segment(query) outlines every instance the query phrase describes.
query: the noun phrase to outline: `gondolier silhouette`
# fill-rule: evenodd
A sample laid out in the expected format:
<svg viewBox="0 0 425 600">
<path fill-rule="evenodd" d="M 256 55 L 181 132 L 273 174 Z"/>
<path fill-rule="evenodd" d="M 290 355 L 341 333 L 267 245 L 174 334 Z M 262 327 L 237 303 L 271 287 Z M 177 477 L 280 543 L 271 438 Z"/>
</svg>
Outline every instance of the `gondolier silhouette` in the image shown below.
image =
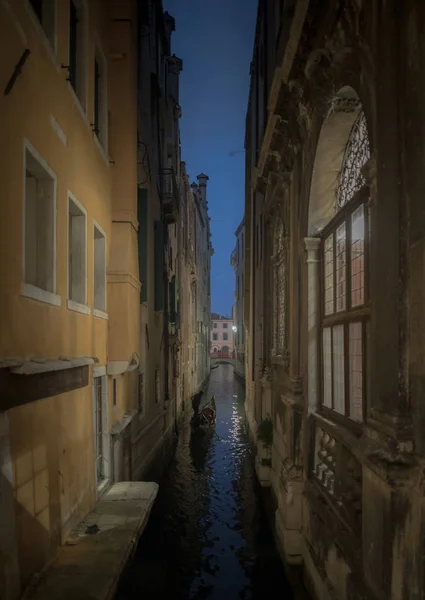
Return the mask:
<svg viewBox="0 0 425 600">
<path fill-rule="evenodd" d="M 191 421 L 192 429 L 201 431 L 212 427 L 216 421 L 216 404 L 214 395 L 208 400 L 207 398 L 203 398 L 203 390 L 192 396 L 192 406 L 194 412 Z"/>
<path fill-rule="evenodd" d="M 203 393 L 203 390 L 200 390 L 198 393 L 193 396 L 192 397 L 192 406 L 194 413 L 195 417 L 198 414 L 199 408 Z"/>
<path fill-rule="evenodd" d="M 201 424 L 211 427 L 215 423 L 216 417 L 216 407 L 215 396 L 213 395 L 210 400 L 210 401 L 205 404 L 202 409 L 200 417 Z"/>
</svg>

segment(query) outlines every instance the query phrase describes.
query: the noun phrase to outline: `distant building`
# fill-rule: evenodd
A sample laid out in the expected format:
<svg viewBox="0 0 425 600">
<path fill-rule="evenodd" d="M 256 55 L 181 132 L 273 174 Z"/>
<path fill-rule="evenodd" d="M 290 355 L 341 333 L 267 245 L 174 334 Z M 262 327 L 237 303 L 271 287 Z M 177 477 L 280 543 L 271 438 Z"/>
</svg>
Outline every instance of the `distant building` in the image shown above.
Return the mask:
<svg viewBox="0 0 425 600">
<path fill-rule="evenodd" d="M 181 396 L 184 401 L 198 391 L 203 385 L 210 371 L 209 352 L 211 296 L 210 281 L 211 257 L 213 253 L 209 223 L 208 206 L 206 195 L 208 177 L 203 174 L 197 176 L 198 182 L 190 185 L 185 163 L 181 162 L 181 188 L 179 238 L 179 262 L 178 266 L 180 325 L 180 363 L 181 367 L 180 382 Z"/>
<path fill-rule="evenodd" d="M 234 268 L 235 272 L 235 303 L 233 309 L 234 324 L 235 354 L 235 373 L 245 379 L 245 339 L 244 316 L 244 287 L 245 283 L 244 278 L 245 232 L 244 218 L 235 232 L 236 240 L 236 246 L 231 255 L 231 264 Z"/>
<path fill-rule="evenodd" d="M 159 0 L 149 0 L 146 5 L 150 8 L 140 12 L 140 28 L 148 28 L 149 35 L 139 35 L 139 67 L 137 138 L 138 159 L 137 163 L 138 203 L 138 254 L 139 278 L 141 286 L 139 298 L 140 324 L 139 350 L 140 358 L 137 390 L 138 426 L 130 428 L 132 471 L 135 477 L 141 477 L 172 442 L 175 420 L 181 400 L 178 393 L 178 349 L 177 272 L 178 240 L 176 234 L 179 215 L 180 149 L 179 121 L 181 110 L 179 104 L 179 76 L 183 66 L 181 60 L 173 54 L 171 40 L 175 25 L 174 19 L 163 10 Z"/>
<path fill-rule="evenodd" d="M 234 319 L 229 317 L 220 315 L 216 313 L 211 313 L 211 355 L 213 356 L 219 354 L 229 354 L 233 355 L 235 348 L 234 326 L 235 324 Z"/>
</svg>

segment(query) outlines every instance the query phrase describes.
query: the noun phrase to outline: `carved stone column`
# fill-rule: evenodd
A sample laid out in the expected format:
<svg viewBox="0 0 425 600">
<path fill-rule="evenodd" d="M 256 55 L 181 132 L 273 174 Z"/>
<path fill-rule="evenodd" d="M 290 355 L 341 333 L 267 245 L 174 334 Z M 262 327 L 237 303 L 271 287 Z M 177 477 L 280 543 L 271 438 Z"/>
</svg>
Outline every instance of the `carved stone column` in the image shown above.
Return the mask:
<svg viewBox="0 0 425 600">
<path fill-rule="evenodd" d="M 314 412 L 318 406 L 319 398 L 319 382 L 320 378 L 318 370 L 318 354 L 319 344 L 320 322 L 319 285 L 319 269 L 320 261 L 319 256 L 320 238 L 305 238 L 304 240 L 307 253 L 306 264 L 307 262 L 308 300 L 308 343 L 307 347 L 308 365 L 307 403 L 308 409 L 308 413 Z"/>
</svg>

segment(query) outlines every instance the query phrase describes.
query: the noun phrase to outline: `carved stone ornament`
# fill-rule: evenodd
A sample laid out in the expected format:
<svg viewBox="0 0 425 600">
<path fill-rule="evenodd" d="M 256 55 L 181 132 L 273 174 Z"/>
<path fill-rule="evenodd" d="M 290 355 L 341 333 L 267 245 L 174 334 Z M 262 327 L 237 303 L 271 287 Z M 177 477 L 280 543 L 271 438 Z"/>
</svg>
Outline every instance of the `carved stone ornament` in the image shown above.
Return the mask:
<svg viewBox="0 0 425 600">
<path fill-rule="evenodd" d="M 323 48 L 319 48 L 310 53 L 307 59 L 306 64 L 304 71 L 307 78 L 311 80 L 316 73 L 330 68 L 332 59 L 331 53 L 327 50 Z"/>
<path fill-rule="evenodd" d="M 358 112 L 361 107 L 361 103 L 359 99 L 350 97 L 333 96 L 333 97 L 330 103 L 329 111 L 329 115 L 335 113 L 344 113 L 348 114 Z"/>
<path fill-rule="evenodd" d="M 272 381 L 272 378 L 270 369 L 265 364 L 262 369 L 261 374 L 260 380 L 263 385 L 270 385 Z"/>
<path fill-rule="evenodd" d="M 282 204 L 282 197 L 284 197 L 291 181 L 292 174 L 290 171 L 286 172 L 270 173 L 268 179 L 268 183 L 265 196 L 264 213 L 269 214 L 274 218 L 274 212 L 278 213 Z"/>
<path fill-rule="evenodd" d="M 282 463 L 280 476 L 282 483 L 287 483 L 293 481 L 297 481 L 301 479 L 303 474 L 303 470 L 302 466 L 296 464 L 291 458 L 287 457 Z"/>
</svg>

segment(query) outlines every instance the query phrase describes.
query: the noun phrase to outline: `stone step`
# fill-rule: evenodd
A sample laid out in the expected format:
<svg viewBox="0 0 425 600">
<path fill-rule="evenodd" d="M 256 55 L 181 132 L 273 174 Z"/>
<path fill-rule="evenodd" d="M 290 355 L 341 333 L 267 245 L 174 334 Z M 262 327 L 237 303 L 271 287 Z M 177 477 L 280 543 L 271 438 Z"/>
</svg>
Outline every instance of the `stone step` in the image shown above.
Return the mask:
<svg viewBox="0 0 425 600">
<path fill-rule="evenodd" d="M 158 484 L 151 482 L 120 482 L 113 485 L 97 503 L 95 508 L 79 526 L 65 545 L 59 548 L 56 558 L 43 573 L 33 580 L 32 584 L 26 591 L 22 600 L 112 600 L 121 574 L 137 545 L 138 540 L 146 526 L 152 506 L 158 492 Z"/>
</svg>

